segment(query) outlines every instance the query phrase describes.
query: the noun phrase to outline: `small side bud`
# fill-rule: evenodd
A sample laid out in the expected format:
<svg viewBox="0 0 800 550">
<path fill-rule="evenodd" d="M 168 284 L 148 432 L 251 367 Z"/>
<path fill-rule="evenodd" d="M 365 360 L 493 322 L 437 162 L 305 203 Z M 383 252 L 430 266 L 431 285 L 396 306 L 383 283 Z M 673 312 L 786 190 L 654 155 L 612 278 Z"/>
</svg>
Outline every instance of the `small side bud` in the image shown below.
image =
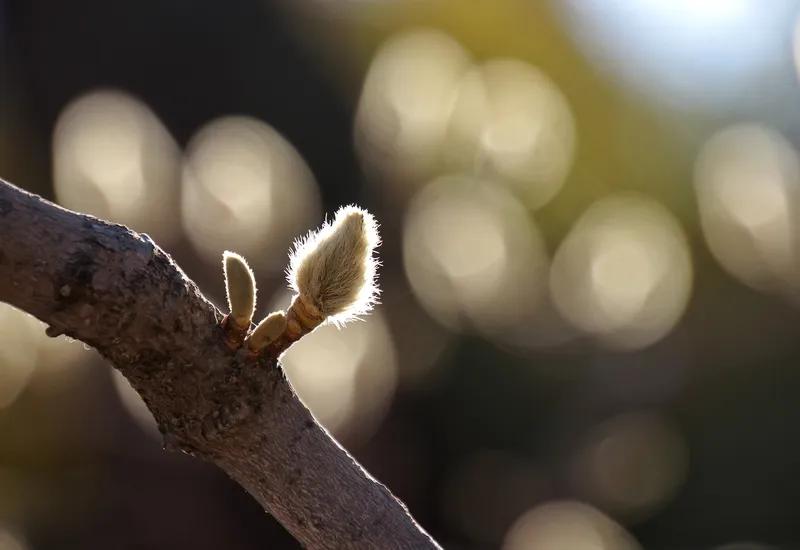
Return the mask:
<svg viewBox="0 0 800 550">
<path fill-rule="evenodd" d="M 254 354 L 258 353 L 269 345 L 283 335 L 287 325 L 287 319 L 284 311 L 277 311 L 270 314 L 259 323 L 245 341 L 248 348 Z"/>
<path fill-rule="evenodd" d="M 256 286 L 254 276 L 252 271 L 243 257 L 231 251 L 225 251 L 223 255 L 223 265 L 227 298 L 231 317 L 239 328 L 248 329 L 253 318 L 256 300 Z"/>
<path fill-rule="evenodd" d="M 338 210 L 332 223 L 326 223 L 318 230 L 297 241 L 291 256 L 287 276 L 290 286 L 298 295 L 292 306 L 292 310 L 300 309 L 300 320 L 309 331 L 326 320 L 337 324 L 342 324 L 370 311 L 377 299 L 376 272 L 378 263 L 374 256 L 374 250 L 380 243 L 376 221 L 367 211 L 351 205 Z"/>
</svg>

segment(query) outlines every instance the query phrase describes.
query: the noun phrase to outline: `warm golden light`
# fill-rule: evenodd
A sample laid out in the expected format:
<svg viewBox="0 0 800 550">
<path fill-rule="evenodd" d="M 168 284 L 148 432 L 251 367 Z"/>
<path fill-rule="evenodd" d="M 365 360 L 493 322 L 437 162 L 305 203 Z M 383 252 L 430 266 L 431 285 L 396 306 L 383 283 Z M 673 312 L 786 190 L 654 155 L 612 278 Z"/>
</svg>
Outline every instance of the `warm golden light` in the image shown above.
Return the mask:
<svg viewBox="0 0 800 550">
<path fill-rule="evenodd" d="M 393 182 L 418 184 L 439 174 L 457 172 L 492 178 L 509 185 L 529 207 L 540 207 L 550 200 L 562 186 L 571 165 L 575 146 L 574 120 L 570 108 L 558 87 L 538 69 L 522 61 L 513 59 L 493 59 L 481 65 L 473 65 L 467 52 L 450 36 L 436 30 L 413 30 L 393 37 L 384 44 L 374 58 L 364 84 L 356 118 L 356 144 L 364 165 L 379 178 Z"/>
<path fill-rule="evenodd" d="M 703 231 L 712 253 L 726 270 L 744 283 L 761 290 L 798 296 L 800 288 L 800 165 L 797 154 L 789 142 L 774 130 L 759 125 L 738 125 L 724 129 L 710 138 L 701 151 L 695 167 L 695 181 Z"/>
<path fill-rule="evenodd" d="M 154 238 L 168 242 L 177 237 L 179 228 L 175 215 L 179 191 L 180 167 L 180 152 L 172 137 L 148 107 L 136 98 L 122 92 L 108 90 L 91 92 L 80 97 L 65 107 L 58 119 L 53 136 L 53 175 L 56 198 L 65 207 L 127 225 L 136 230 L 152 234 Z"/>
<path fill-rule="evenodd" d="M 688 466 L 688 448 L 682 436 L 672 424 L 658 415 L 649 413 L 629 413 L 611 419 L 596 427 L 589 435 L 574 461 L 572 469 L 574 482 L 578 490 L 593 502 L 601 505 L 603 509 L 631 520 L 640 521 L 649 517 L 671 499 L 685 479 Z"/>
<path fill-rule="evenodd" d="M 294 344 L 281 358 L 287 375 L 300 397 L 320 422 L 336 436 L 350 441 L 369 437 L 383 418 L 393 397 L 397 381 L 396 355 L 391 335 L 381 313 L 377 310 L 365 317 L 363 322 L 351 323 L 340 329 L 331 324 L 321 326 Z"/>
<path fill-rule="evenodd" d="M 377 53 L 371 65 L 363 87 L 356 117 L 356 146 L 365 165 L 382 176 L 417 183 L 431 176 L 440 159 L 442 143 L 446 130 L 458 81 L 471 62 L 469 56 L 457 42 L 445 33 L 436 30 L 418 29 L 400 34 L 388 40 Z"/>
<path fill-rule="evenodd" d="M 448 164 L 455 168 L 493 177 L 510 185 L 528 207 L 537 208 L 548 202 L 560 189 L 571 166 L 575 143 L 574 119 L 566 99 L 554 83 L 538 69 L 521 61 L 510 59 L 496 59 L 471 69 L 461 80 L 449 125 L 446 155 Z"/>
<path fill-rule="evenodd" d="M 675 218 L 659 204 L 642 196 L 632 194 L 607 198 L 590 207 L 577 222 L 557 251 L 554 259 L 550 277 L 552 295 L 558 310 L 575 326 L 613 347 L 628 349 L 640 348 L 656 342 L 672 329 L 685 309 L 692 286 L 692 265 L 684 233 Z"/>
<path fill-rule="evenodd" d="M 498 333 L 524 322 L 535 312 L 542 294 L 547 262 L 542 239 L 525 210 L 518 201 L 501 187 L 466 177 L 445 177 L 437 180 L 415 196 L 406 215 L 403 240 L 405 271 L 415 294 L 425 308 L 440 322 L 453 329 L 472 327 L 489 334 Z"/>
<path fill-rule="evenodd" d="M 245 256 L 252 265 L 275 270 L 283 269 L 286 260 L 285 255 L 295 237 L 306 232 L 320 218 L 320 204 L 317 187 L 311 172 L 295 149 L 284 138 L 268 125 L 256 119 L 236 116 L 218 119 L 207 124 L 190 140 L 183 172 L 183 202 L 182 207 L 184 228 L 192 244 L 210 262 L 216 263 L 223 250 L 233 247 Z"/>
<path fill-rule="evenodd" d="M 599 511 L 583 503 L 572 501 L 555 501 L 536 507 L 522 515 L 513 525 L 506 536 L 503 546 L 505 550 L 639 550 L 640 546 L 624 528 Z"/>
</svg>

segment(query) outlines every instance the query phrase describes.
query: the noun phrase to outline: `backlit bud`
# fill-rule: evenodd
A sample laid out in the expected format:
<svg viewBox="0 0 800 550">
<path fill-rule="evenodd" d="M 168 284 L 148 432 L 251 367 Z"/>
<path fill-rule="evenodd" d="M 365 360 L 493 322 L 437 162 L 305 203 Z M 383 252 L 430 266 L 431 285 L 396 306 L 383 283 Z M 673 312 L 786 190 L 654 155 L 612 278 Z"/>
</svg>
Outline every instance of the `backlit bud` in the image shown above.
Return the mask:
<svg viewBox="0 0 800 550">
<path fill-rule="evenodd" d="M 252 271 L 243 257 L 231 251 L 225 251 L 223 255 L 223 264 L 227 297 L 231 317 L 239 328 L 245 329 L 249 328 L 254 312 L 256 297 L 256 285 Z"/>
<path fill-rule="evenodd" d="M 276 311 L 269 315 L 260 322 L 246 340 L 246 344 L 252 353 L 257 353 L 279 338 L 284 333 L 287 323 L 286 316 L 283 311 Z"/>
<path fill-rule="evenodd" d="M 303 316 L 316 325 L 328 320 L 338 325 L 370 311 L 376 301 L 378 290 L 376 284 L 376 270 L 378 263 L 373 254 L 375 249 L 380 243 L 376 222 L 371 214 L 355 206 L 346 206 L 338 210 L 332 223 L 326 223 L 319 229 L 310 233 L 303 239 L 297 241 L 291 255 L 288 280 L 292 288 L 298 295 L 292 308 L 303 307 Z"/>
</svg>

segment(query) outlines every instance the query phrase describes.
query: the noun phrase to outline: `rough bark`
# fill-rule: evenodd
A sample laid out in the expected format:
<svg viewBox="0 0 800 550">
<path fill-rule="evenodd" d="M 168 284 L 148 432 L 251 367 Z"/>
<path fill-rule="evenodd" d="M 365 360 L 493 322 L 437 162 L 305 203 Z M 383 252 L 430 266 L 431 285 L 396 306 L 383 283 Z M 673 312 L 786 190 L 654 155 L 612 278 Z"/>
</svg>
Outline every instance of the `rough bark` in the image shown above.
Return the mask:
<svg viewBox="0 0 800 550">
<path fill-rule="evenodd" d="M 164 251 L 147 236 L 89 216 L 68 211 L 0 180 L 0 299 L 47 322 L 49 335 L 65 334 L 93 346 L 125 376 L 144 399 L 158 423 L 167 448 L 180 450 L 217 464 L 252 495 L 307 548 L 439 548 L 388 489 L 371 477 L 317 422 L 295 394 L 275 357 L 251 359 L 243 352 L 232 352 L 224 343 L 219 323 L 223 317 Z"/>
</svg>

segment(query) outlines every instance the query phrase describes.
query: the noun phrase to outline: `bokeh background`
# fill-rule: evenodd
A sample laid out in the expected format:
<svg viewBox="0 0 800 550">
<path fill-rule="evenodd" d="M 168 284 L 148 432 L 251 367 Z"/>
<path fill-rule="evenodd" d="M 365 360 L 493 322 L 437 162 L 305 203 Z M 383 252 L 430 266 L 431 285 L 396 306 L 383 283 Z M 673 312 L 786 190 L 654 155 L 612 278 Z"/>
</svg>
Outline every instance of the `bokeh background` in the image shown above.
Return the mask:
<svg viewBox="0 0 800 550">
<path fill-rule="evenodd" d="M 286 371 L 313 412 L 373 474 L 387 484 L 446 548 L 523 550 L 736 549 L 800 549 L 800 90 L 797 73 L 799 5 L 791 0 L 358 0 L 106 1 L 4 0 L 0 2 L 0 176 L 76 210 L 92 213 L 150 234 L 220 307 L 225 304 L 220 261 L 224 248 L 241 252 L 257 270 L 260 316 L 288 302 L 282 274 L 290 242 L 344 204 L 354 202 L 373 210 L 382 225 L 382 304 L 363 322 L 315 331 L 285 355 Z M 163 452 L 151 418 L 129 386 L 81 343 L 46 337 L 40 322 L 6 306 L 0 308 L 0 549 L 297 548 L 297 544 L 239 488 L 207 464 Z"/>
</svg>

